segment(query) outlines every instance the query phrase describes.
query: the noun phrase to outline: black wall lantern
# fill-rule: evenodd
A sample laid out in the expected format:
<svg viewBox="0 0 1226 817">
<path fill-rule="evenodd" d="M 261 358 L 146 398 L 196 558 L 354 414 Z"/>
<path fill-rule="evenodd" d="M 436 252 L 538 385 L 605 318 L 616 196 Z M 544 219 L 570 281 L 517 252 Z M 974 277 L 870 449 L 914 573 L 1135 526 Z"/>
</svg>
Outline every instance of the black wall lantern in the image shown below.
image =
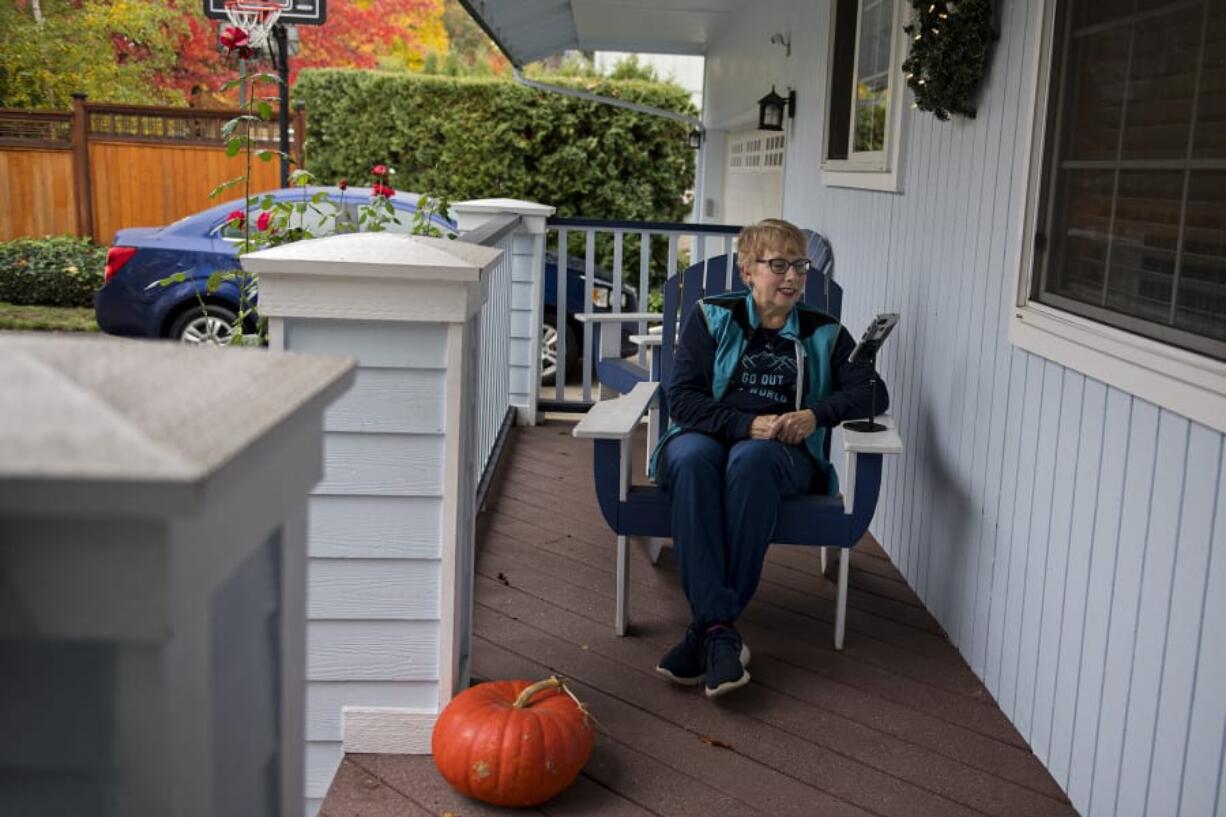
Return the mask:
<svg viewBox="0 0 1226 817">
<path fill-rule="evenodd" d="M 704 137 L 704 131 L 699 128 L 695 128 L 688 134 L 688 146 L 691 148 L 696 150 L 701 148 Z"/>
<path fill-rule="evenodd" d="M 794 118 L 796 105 L 796 91 L 789 88 L 787 98 L 780 96 L 772 85 L 771 91 L 759 100 L 759 112 L 758 129 L 768 131 L 783 131 L 784 108 L 787 110 L 788 118 Z"/>
</svg>

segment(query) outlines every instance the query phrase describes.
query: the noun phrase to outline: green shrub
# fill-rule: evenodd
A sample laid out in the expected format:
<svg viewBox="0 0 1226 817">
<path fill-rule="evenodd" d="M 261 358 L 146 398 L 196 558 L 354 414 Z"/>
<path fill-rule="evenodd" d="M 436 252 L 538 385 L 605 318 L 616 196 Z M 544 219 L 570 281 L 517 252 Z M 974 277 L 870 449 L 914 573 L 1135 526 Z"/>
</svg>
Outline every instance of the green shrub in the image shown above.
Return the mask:
<svg viewBox="0 0 1226 817">
<path fill-rule="evenodd" d="M 310 69 L 300 73 L 295 92 L 308 108 L 307 166 L 323 184 L 343 178 L 355 184 L 369 184 L 371 163 L 386 162 L 398 171 L 392 182 L 397 189 L 442 196 L 453 202 L 477 198 L 517 198 L 555 206 L 558 216 L 680 222 L 692 211 L 686 196 L 694 182 L 694 152 L 687 144 L 689 126 L 671 120 L 534 89 L 496 78 L 425 76 L 336 69 Z M 633 80 L 548 77 L 548 82 L 690 115 L 697 113 L 684 89 L 676 85 Z M 638 235 L 625 236 L 626 279 L 637 285 Z M 653 241 L 651 279 L 657 283 L 665 278 L 667 242 Z M 603 233 L 597 240 L 597 263 L 607 269 L 612 263 L 612 236 Z M 568 251 L 581 256 L 584 237 L 572 232 Z"/>
<path fill-rule="evenodd" d="M 308 169 L 325 184 L 345 177 L 355 184 L 368 182 L 371 162 L 386 162 L 397 169 L 396 188 L 441 195 L 452 201 L 492 197 L 518 198 L 553 205 L 560 216 L 679 221 L 691 210 L 684 197 L 694 182 L 694 152 L 687 144 L 688 126 L 674 121 L 529 88 L 501 79 L 441 77 L 345 70 L 303 70 L 295 91 L 308 108 Z M 687 93 L 679 87 L 643 81 L 550 80 L 638 103 L 696 115 Z"/>
<path fill-rule="evenodd" d="M 0 243 L 0 302 L 23 305 L 92 307 L 95 291 L 102 286 L 107 248 L 94 245 L 89 239 L 62 236 L 40 239 L 21 239 Z"/>
</svg>

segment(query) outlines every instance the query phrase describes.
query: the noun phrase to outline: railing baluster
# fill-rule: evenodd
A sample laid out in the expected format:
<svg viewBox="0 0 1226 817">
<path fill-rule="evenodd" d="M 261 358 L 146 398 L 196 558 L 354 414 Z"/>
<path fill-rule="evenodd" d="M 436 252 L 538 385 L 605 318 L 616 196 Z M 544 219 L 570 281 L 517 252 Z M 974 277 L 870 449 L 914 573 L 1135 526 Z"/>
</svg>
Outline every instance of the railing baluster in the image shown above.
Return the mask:
<svg viewBox="0 0 1226 817">
<path fill-rule="evenodd" d="M 723 254 L 729 258 L 729 263 L 727 263 L 725 273 L 726 279 L 725 286 L 726 290 L 731 290 L 732 286 L 735 265 L 731 261 L 733 237 L 725 235 L 723 242 Z"/>
<path fill-rule="evenodd" d="M 615 313 L 621 313 L 623 309 L 623 283 L 622 279 L 623 257 L 623 246 L 624 232 L 619 229 L 614 231 L 613 266 L 612 272 L 613 278 L 613 284 L 611 310 Z M 616 329 L 616 343 L 609 340 L 602 340 L 602 358 L 606 349 L 611 350 L 616 357 L 621 358 L 621 338 L 623 325 L 619 323 L 611 326 Z M 606 336 L 602 332 L 602 339 Z"/>
<path fill-rule="evenodd" d="M 643 231 L 640 235 L 640 266 L 639 277 L 640 311 L 649 311 L 650 279 L 651 233 Z M 645 347 L 640 347 L 639 354 L 639 365 L 647 366 L 647 353 Z M 647 330 L 647 322 L 641 320 L 638 325 L 638 334 L 645 334 Z"/>
<path fill-rule="evenodd" d="M 562 227 L 558 231 L 558 247 L 556 269 L 555 325 L 556 329 L 555 399 L 560 402 L 565 399 L 564 390 L 566 375 L 566 350 L 568 265 L 567 246 L 568 230 Z"/>
<path fill-rule="evenodd" d="M 623 284 L 622 277 L 623 255 L 623 245 L 624 231 L 615 229 L 614 234 L 613 263 L 613 299 L 612 310 L 617 313 L 622 311 L 622 300 Z"/>
<path fill-rule="evenodd" d="M 591 314 L 593 310 L 595 247 L 595 229 L 587 229 L 585 238 L 584 313 Z M 593 325 L 589 322 L 585 322 L 583 328 L 583 368 L 582 375 L 583 379 L 582 400 L 591 401 L 591 382 L 593 355 Z"/>
</svg>

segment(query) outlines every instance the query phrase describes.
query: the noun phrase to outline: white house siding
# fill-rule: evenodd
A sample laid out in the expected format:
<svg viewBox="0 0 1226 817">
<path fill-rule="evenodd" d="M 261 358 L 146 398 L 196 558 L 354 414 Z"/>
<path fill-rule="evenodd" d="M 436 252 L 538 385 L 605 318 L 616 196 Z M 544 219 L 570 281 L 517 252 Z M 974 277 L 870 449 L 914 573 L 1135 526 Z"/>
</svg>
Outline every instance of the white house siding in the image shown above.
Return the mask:
<svg viewBox="0 0 1226 817">
<path fill-rule="evenodd" d="M 1226 641 L 1218 629 L 1226 614 L 1226 465 L 1222 434 L 1009 345 L 1008 312 L 1019 249 L 1039 0 L 1005 0 L 999 4 L 1001 34 L 975 120 L 944 123 L 908 108 L 904 118 L 902 194 L 823 187 L 819 172 L 830 10 L 829 2 L 758 4 L 733 23 L 708 56 L 708 118 L 712 124 L 735 120 L 773 84 L 799 88 L 799 114 L 788 141 L 783 215 L 828 235 L 834 247 L 836 277 L 845 288 L 844 320 L 856 334 L 876 311 L 900 311 L 903 319 L 880 359 L 908 452 L 888 462 L 873 531 L 1081 814 L 1226 816 L 1226 799 L 1221 796 L 1226 717 Z M 776 29 L 793 33 L 792 58 L 767 43 Z"/>
<path fill-rule="evenodd" d="M 360 361 L 354 386 L 325 414 L 325 476 L 310 498 L 308 526 L 307 781 L 307 815 L 315 814 L 342 756 L 342 705 L 433 709 L 438 704 L 438 649 L 442 522 L 442 501 L 446 326 L 439 325 L 286 320 L 286 347 L 298 351 L 354 350 Z"/>
<path fill-rule="evenodd" d="M 534 369 L 531 357 L 533 335 L 539 335 L 540 327 L 532 325 L 534 289 L 533 282 L 536 275 L 534 264 L 534 251 L 537 237 L 517 231 L 511 238 L 511 312 L 509 361 L 510 369 L 510 404 L 517 406 L 530 406 L 535 388 L 531 381 Z"/>
</svg>

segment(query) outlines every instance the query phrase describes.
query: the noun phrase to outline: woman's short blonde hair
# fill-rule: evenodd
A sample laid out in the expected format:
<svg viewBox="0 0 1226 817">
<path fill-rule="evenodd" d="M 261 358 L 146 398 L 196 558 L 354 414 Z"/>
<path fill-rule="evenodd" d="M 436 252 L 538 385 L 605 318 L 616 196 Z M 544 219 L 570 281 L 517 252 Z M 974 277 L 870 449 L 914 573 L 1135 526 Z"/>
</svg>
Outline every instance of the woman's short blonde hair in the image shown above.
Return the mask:
<svg viewBox="0 0 1226 817">
<path fill-rule="evenodd" d="M 807 243 L 805 237 L 797 227 L 786 220 L 770 218 L 744 227 L 738 235 L 737 250 L 739 265 L 743 271 L 748 271 L 749 266 L 768 249 L 773 249 L 790 256 L 804 254 Z"/>
</svg>

